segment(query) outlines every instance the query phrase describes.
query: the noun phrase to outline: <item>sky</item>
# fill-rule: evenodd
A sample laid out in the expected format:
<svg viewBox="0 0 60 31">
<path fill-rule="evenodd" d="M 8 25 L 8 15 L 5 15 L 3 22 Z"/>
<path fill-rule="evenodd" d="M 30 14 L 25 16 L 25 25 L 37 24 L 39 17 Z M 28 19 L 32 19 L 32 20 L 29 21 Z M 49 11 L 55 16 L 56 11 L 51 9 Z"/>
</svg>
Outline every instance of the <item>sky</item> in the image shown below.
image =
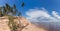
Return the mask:
<svg viewBox="0 0 60 31">
<path fill-rule="evenodd" d="M 46 21 L 48 20 L 50 22 L 51 21 L 55 22 L 54 21 L 56 22 L 60 20 L 60 0 L 0 0 L 0 6 L 3 6 L 7 3 L 12 6 L 14 4 L 15 4 L 17 8 L 22 14 L 22 16 L 26 17 L 28 20 L 36 22 L 47 20 Z M 25 5 L 22 9 L 21 5 L 23 1 L 25 4 Z"/>
<path fill-rule="evenodd" d="M 32 22 L 39 22 L 40 23 L 40 22 L 49 22 L 45 24 L 45 23 L 44 23 L 44 25 L 46 25 L 47 26 L 46 24 L 48 24 L 48 28 L 49 26 L 52 25 L 52 27 L 58 28 L 60 30 L 60 0 L 0 0 L 0 6 L 5 6 L 6 3 L 8 3 L 10 6 L 13 6 L 14 3 L 19 11 L 21 12 L 23 17 L 24 17 L 29 20 L 27 20 Z M 25 3 L 25 6 L 22 8 L 21 5 L 23 1 Z M 50 21 L 51 23 L 49 23 Z M 49 25 L 49 24 L 51 24 Z M 43 23 L 42 24 L 43 24 Z"/>
</svg>

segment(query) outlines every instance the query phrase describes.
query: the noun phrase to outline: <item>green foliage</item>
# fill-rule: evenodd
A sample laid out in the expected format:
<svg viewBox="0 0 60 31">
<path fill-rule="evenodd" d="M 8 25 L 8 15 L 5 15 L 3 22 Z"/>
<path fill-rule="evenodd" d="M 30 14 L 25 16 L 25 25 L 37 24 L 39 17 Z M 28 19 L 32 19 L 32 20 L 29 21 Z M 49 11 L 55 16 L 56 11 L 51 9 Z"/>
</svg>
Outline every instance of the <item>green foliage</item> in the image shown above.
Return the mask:
<svg viewBox="0 0 60 31">
<path fill-rule="evenodd" d="M 5 6 L 1 7 L 0 8 L 0 18 L 3 14 L 3 16 L 7 15 L 6 16 L 10 15 L 11 16 L 16 16 L 17 15 L 18 17 L 19 13 L 21 15 L 19 11 L 18 13 L 18 11 L 15 4 L 11 7 L 10 5 L 6 4 Z"/>
<path fill-rule="evenodd" d="M 23 1 L 21 6 L 24 7 L 25 4 L 24 3 Z"/>
<path fill-rule="evenodd" d="M 8 25 L 11 30 L 12 31 L 17 31 L 17 27 L 18 28 L 15 22 L 14 21 L 14 16 L 17 16 L 15 15 L 20 16 L 22 14 L 19 12 L 18 11 L 16 8 L 16 7 L 15 3 L 12 7 L 10 5 L 6 4 L 5 6 L 1 7 L 0 8 L 0 17 L 4 16 L 8 16 L 9 20 Z"/>
<path fill-rule="evenodd" d="M 16 24 L 15 22 L 14 24 L 14 17 L 13 16 L 9 16 L 9 20 L 8 25 L 10 27 L 11 31 L 17 31 L 17 27 L 18 28 Z"/>
<path fill-rule="evenodd" d="M 14 21 L 14 16 L 17 16 L 15 15 L 20 16 L 21 16 L 21 13 L 19 12 L 18 11 L 15 4 L 12 6 L 9 5 L 9 4 L 5 4 L 7 5 L 0 7 L 0 17 L 4 16 L 8 16 L 9 20 L 8 25 L 11 30 L 12 31 L 17 31 L 17 27 L 18 28 L 15 22 Z M 21 6 L 23 7 L 24 5 L 24 1 Z M 20 22 L 20 21 L 19 20 L 19 22 Z"/>
</svg>

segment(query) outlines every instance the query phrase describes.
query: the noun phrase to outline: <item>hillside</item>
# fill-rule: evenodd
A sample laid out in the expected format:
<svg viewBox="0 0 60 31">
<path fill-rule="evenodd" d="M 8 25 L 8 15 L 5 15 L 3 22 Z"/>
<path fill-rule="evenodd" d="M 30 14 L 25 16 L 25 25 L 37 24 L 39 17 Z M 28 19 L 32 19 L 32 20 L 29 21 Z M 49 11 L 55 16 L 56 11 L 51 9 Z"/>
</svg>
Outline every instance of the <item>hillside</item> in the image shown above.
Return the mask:
<svg viewBox="0 0 60 31">
<path fill-rule="evenodd" d="M 33 24 L 31 24 L 29 25 L 21 31 L 47 31 L 45 29 L 41 27 L 42 28 L 39 28 L 35 25 Z"/>
<path fill-rule="evenodd" d="M 21 21 L 22 25 L 26 26 L 25 28 L 22 29 L 22 31 L 46 31 L 47 30 L 41 27 L 39 29 L 36 25 L 32 24 L 30 22 L 28 22 L 28 20 L 22 17 L 20 18 L 20 20 L 17 19 L 17 17 L 14 20 L 15 20 L 15 22 Z M 0 31 L 10 31 L 9 27 L 8 27 L 8 22 L 9 20 L 8 20 L 8 17 L 5 16 L 5 17 L 0 17 Z M 19 31 L 21 28 L 18 28 L 18 31 Z M 27 24 L 28 24 L 28 25 Z M 26 25 L 27 25 L 27 26 Z"/>
</svg>

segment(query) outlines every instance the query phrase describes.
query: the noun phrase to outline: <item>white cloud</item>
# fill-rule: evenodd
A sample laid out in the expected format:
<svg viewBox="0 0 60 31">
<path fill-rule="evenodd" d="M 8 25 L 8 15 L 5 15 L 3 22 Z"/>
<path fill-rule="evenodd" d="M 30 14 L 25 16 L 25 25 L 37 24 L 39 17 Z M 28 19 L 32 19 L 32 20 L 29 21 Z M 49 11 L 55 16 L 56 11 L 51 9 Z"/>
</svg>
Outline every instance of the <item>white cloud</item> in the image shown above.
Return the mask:
<svg viewBox="0 0 60 31">
<path fill-rule="evenodd" d="M 29 9 L 26 13 L 26 15 L 29 17 L 26 17 L 27 19 L 33 22 L 58 22 L 59 21 L 58 17 L 59 19 L 60 17 L 55 11 L 52 11 L 52 13 L 54 17 L 51 16 L 45 8 L 39 8 L 41 9 L 37 8 L 39 9 L 34 8 L 36 9 Z M 57 20 L 56 18 L 57 16 Z"/>
<path fill-rule="evenodd" d="M 46 17 L 50 17 L 50 16 L 46 10 L 45 12 L 45 9 L 40 10 L 38 9 L 30 9 L 27 13 L 26 11 L 26 15 L 30 16 L 31 17 L 40 17 L 41 16 Z"/>
<path fill-rule="evenodd" d="M 59 19 L 60 19 L 60 17 L 56 11 L 52 11 L 53 16 Z"/>
</svg>

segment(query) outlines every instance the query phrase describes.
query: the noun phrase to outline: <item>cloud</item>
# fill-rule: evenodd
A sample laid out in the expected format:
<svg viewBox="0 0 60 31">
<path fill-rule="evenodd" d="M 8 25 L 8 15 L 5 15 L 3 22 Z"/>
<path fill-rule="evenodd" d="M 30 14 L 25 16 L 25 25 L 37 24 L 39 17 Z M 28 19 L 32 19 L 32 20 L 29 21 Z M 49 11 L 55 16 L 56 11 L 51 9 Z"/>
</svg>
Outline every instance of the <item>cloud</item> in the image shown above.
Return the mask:
<svg viewBox="0 0 60 31">
<path fill-rule="evenodd" d="M 51 15 L 52 14 L 51 16 L 45 8 L 39 8 L 41 9 L 37 8 L 38 9 L 34 8 L 36 9 L 29 9 L 26 13 L 26 15 L 29 17 L 25 17 L 30 21 L 35 22 L 58 22 L 60 19 L 57 18 L 60 18 L 60 17 L 56 11 L 52 11 Z M 52 15 L 53 15 L 53 16 L 52 17 Z"/>
<path fill-rule="evenodd" d="M 27 16 L 28 14 L 29 16 L 35 18 L 33 17 L 38 17 L 42 16 L 45 17 L 49 17 L 51 16 L 46 13 L 48 12 L 38 10 L 32 9 L 30 9 L 31 11 L 27 12 Z M 33 11 L 34 10 L 34 13 Z"/>
<path fill-rule="evenodd" d="M 60 17 L 56 11 L 52 11 L 53 16 L 59 19 L 60 19 Z"/>
</svg>

